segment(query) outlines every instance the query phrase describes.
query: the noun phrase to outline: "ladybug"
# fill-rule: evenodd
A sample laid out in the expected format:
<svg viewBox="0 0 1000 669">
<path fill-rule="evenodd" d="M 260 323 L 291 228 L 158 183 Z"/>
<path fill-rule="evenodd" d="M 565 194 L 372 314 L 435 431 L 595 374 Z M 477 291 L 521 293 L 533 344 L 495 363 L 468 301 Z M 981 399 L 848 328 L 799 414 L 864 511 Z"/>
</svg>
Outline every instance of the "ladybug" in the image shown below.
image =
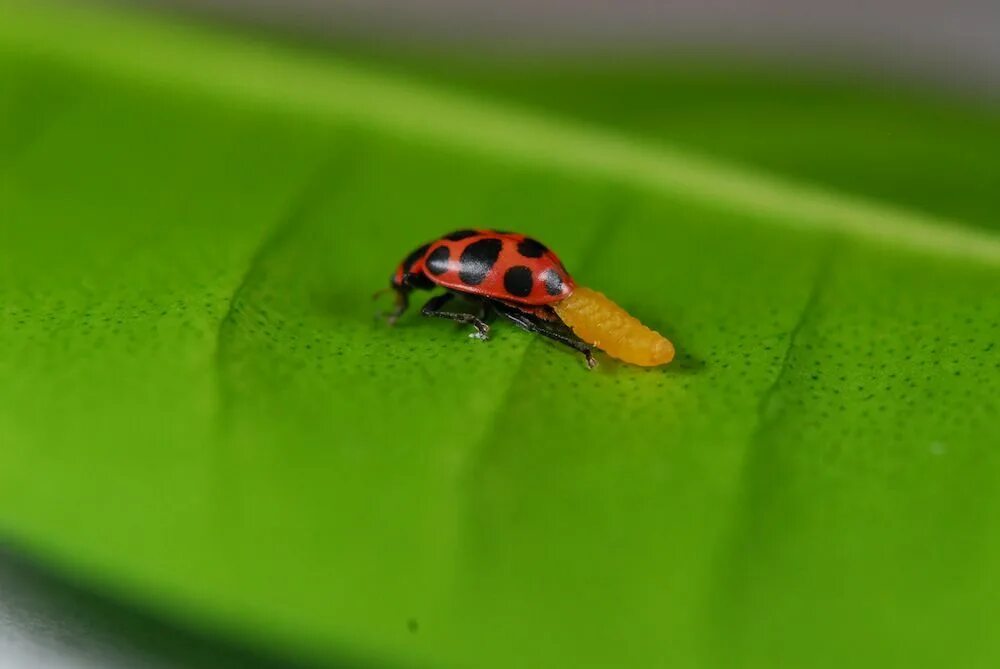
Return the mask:
<svg viewBox="0 0 1000 669">
<path fill-rule="evenodd" d="M 571 348 L 585 356 L 588 368 L 595 367 L 594 348 L 600 348 L 614 357 L 636 364 L 649 366 L 668 362 L 673 356 L 673 346 L 666 339 L 644 326 L 600 293 L 577 286 L 557 256 L 542 243 L 526 235 L 506 231 L 465 229 L 453 232 L 419 247 L 406 256 L 392 275 L 389 289 L 395 293 L 396 307 L 386 315 L 389 324 L 393 325 L 409 306 L 409 294 L 415 289 L 428 290 L 441 286 L 446 292 L 429 298 L 420 312 L 425 316 L 443 318 L 471 325 L 476 330 L 470 336 L 487 341 L 490 329 L 487 320 L 494 312 L 500 314 L 524 330 L 541 335 Z M 442 309 L 459 295 L 478 306 L 476 314 Z"/>
</svg>

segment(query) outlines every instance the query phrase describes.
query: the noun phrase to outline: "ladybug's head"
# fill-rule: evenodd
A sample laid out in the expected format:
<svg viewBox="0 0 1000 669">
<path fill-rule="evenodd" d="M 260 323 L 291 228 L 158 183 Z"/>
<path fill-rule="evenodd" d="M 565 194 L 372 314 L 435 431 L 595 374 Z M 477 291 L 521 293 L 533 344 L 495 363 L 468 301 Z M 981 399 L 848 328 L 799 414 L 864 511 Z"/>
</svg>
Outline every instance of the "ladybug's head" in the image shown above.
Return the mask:
<svg viewBox="0 0 1000 669">
<path fill-rule="evenodd" d="M 434 284 L 423 271 L 415 272 L 411 272 L 405 271 L 401 265 L 390 278 L 390 287 L 398 291 L 402 290 L 407 291 L 414 289 L 421 289 L 428 290 L 434 287 Z"/>
<path fill-rule="evenodd" d="M 422 262 L 430 244 L 425 244 L 408 254 L 397 267 L 390 280 L 391 287 L 398 290 L 406 290 L 414 288 L 429 288 L 433 285 L 424 273 Z"/>
<path fill-rule="evenodd" d="M 402 266 L 400 264 L 390 278 L 390 286 L 395 289 L 401 289 L 404 285 L 405 273 Z"/>
</svg>

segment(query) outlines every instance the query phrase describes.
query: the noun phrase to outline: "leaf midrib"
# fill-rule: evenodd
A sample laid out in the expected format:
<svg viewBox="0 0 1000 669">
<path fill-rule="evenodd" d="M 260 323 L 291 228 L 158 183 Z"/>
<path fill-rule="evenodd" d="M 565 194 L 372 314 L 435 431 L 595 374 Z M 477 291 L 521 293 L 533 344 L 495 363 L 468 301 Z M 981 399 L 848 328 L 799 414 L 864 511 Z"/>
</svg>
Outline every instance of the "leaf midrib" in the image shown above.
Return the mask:
<svg viewBox="0 0 1000 669">
<path fill-rule="evenodd" d="M 1000 236 L 952 220 L 803 184 L 744 167 L 737 167 L 659 142 L 647 144 L 625 134 L 492 102 L 485 104 L 463 93 L 380 73 L 328 57 L 322 58 L 269 46 L 211 30 L 85 10 L 64 8 L 58 12 L 25 6 L 14 0 L 0 0 L 7 8 L 0 29 L 0 48 L 117 78 L 158 85 L 298 115 L 323 123 L 349 122 L 410 138 L 577 174 L 592 175 L 762 215 L 761 222 L 799 229 L 822 231 L 934 255 L 1000 266 Z M 115 41 L 103 38 L 115 33 Z"/>
</svg>

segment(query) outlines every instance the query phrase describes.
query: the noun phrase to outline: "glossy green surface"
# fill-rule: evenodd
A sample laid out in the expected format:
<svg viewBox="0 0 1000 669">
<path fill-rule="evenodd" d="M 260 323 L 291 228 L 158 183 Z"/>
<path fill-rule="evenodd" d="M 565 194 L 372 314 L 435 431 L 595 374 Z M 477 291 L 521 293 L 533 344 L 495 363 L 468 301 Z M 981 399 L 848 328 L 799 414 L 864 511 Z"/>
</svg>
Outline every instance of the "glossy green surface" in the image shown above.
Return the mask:
<svg viewBox="0 0 1000 669">
<path fill-rule="evenodd" d="M 831 189 L 851 182 L 851 160 L 838 173 L 823 150 L 815 158 L 839 180 L 804 171 L 810 186 L 719 163 L 661 142 L 671 135 L 539 102 L 528 94 L 494 88 L 488 97 L 339 60 L 191 28 L 104 17 L 39 13 L 6 5 L 0 47 L 0 533 L 86 583 L 178 619 L 316 657 L 418 667 L 607 666 L 993 666 L 997 660 L 1000 470 L 1000 239 L 969 211 L 998 211 L 994 193 L 955 186 L 939 197 L 921 186 L 930 175 L 974 168 L 960 158 L 891 162 L 891 140 L 864 196 L 898 190 L 900 197 L 881 203 Z M 589 374 L 578 357 L 500 323 L 486 344 L 450 324 L 409 315 L 393 330 L 376 320 L 371 296 L 406 252 L 429 237 L 469 225 L 528 231 L 555 248 L 579 282 L 601 290 L 676 342 L 680 358 L 668 368 L 644 371 L 607 360 Z M 811 165 L 809 144 L 786 141 L 791 126 L 774 124 L 791 164 Z M 876 124 L 890 124 L 884 104 L 858 93 Z M 964 134 L 935 117 L 921 131 Z M 688 100 L 718 114 L 718 93 Z M 1000 141 L 990 120 L 979 142 L 986 148 Z"/>
</svg>

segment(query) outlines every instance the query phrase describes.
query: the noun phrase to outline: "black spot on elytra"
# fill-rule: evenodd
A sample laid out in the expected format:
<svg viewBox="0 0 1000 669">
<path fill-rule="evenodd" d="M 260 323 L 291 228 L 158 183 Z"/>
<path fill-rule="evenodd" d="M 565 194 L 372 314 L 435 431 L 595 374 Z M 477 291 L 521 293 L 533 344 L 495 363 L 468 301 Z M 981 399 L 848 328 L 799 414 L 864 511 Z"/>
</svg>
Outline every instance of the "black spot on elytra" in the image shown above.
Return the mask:
<svg viewBox="0 0 1000 669">
<path fill-rule="evenodd" d="M 519 242 L 517 247 L 518 251 L 522 256 L 530 258 L 539 258 L 548 250 L 546 246 L 531 238 L 526 238 Z"/>
<path fill-rule="evenodd" d="M 503 244 L 501 240 L 492 238 L 485 238 L 472 243 L 461 253 L 460 260 L 459 278 L 465 284 L 475 286 L 481 284 L 486 278 L 499 256 Z"/>
<path fill-rule="evenodd" d="M 444 236 L 443 239 L 451 241 L 459 241 L 478 234 L 477 231 L 469 229 L 465 229 L 456 231 Z"/>
<path fill-rule="evenodd" d="M 428 244 L 424 244 L 409 254 L 403 261 L 402 265 L 404 273 L 408 272 L 412 267 L 427 251 L 430 245 Z"/>
<path fill-rule="evenodd" d="M 506 290 L 512 295 L 519 297 L 526 297 L 531 293 L 533 281 L 532 271 L 527 266 L 515 266 L 508 269 L 504 276 L 504 285 Z"/>
<path fill-rule="evenodd" d="M 544 284 L 547 294 L 554 296 L 559 295 L 563 290 L 564 284 L 560 275 L 555 270 L 549 269 L 542 274 L 541 278 Z"/>
<path fill-rule="evenodd" d="M 438 276 L 443 274 L 448 271 L 449 267 L 450 254 L 449 249 L 445 246 L 439 246 L 429 255 L 425 261 L 425 267 L 430 273 Z"/>
</svg>

